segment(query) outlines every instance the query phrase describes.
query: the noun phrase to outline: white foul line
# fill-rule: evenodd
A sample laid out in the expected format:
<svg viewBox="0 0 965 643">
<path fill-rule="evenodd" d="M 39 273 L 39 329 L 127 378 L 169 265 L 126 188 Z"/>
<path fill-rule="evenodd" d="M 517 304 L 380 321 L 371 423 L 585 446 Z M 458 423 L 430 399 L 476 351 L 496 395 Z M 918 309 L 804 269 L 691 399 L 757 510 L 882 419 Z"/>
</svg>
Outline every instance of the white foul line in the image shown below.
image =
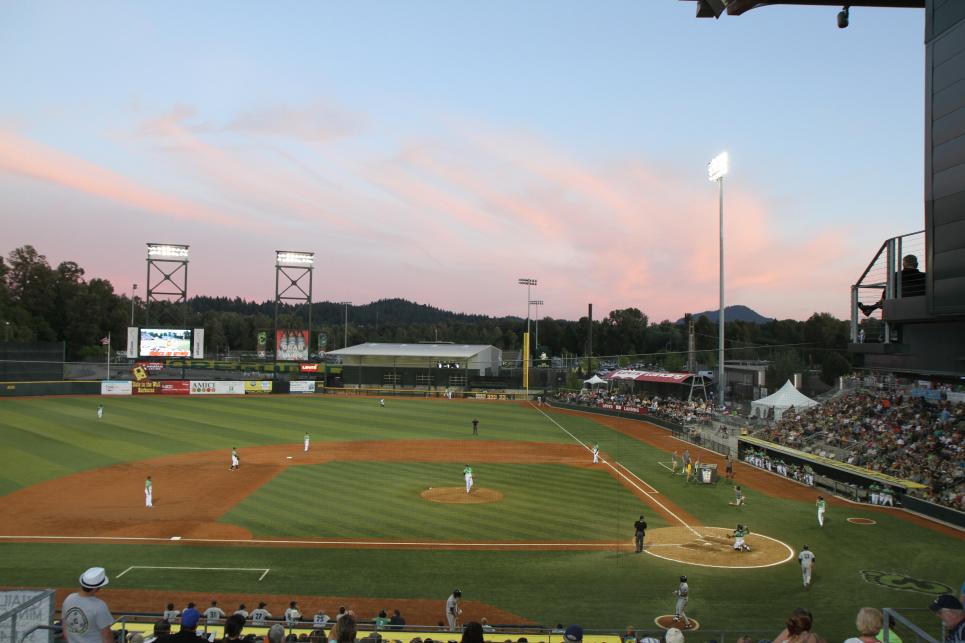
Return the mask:
<svg viewBox="0 0 965 643">
<path fill-rule="evenodd" d="M 647 497 L 694 534 L 699 539 L 703 539 L 703 536 L 658 500 L 654 496 L 643 489 L 632 480 L 607 461 L 601 457 L 601 462 L 612 469 L 616 474 L 620 476 L 636 489 Z M 591 450 L 588 446 L 571 433 L 540 408 L 532 406 L 539 412 L 550 421 L 579 444 L 588 450 Z"/>
<path fill-rule="evenodd" d="M 124 575 L 133 569 L 133 567 L 129 567 L 123 571 L 116 576 L 115 578 L 118 578 Z"/>
</svg>

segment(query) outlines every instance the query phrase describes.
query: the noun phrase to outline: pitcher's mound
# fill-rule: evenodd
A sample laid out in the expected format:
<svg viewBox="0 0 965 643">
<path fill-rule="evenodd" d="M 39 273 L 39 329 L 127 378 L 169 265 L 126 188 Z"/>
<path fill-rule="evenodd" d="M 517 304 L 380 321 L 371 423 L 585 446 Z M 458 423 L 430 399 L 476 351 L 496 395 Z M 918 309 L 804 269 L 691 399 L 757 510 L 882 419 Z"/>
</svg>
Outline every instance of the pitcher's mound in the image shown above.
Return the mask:
<svg viewBox="0 0 965 643">
<path fill-rule="evenodd" d="M 464 487 L 437 487 L 424 490 L 420 495 L 427 500 L 435 502 L 445 503 L 466 504 L 477 504 L 498 502 L 504 497 L 502 493 L 493 489 L 481 488 L 473 488 L 472 492 L 467 494 Z"/>
</svg>

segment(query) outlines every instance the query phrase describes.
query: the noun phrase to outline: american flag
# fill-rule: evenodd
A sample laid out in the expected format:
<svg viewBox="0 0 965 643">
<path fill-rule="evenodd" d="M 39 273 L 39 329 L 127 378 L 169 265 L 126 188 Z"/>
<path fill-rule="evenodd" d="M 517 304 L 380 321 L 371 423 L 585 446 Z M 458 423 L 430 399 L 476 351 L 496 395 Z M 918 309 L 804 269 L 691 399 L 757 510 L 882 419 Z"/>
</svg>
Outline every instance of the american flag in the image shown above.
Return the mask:
<svg viewBox="0 0 965 643">
<path fill-rule="evenodd" d="M 110 344 L 110 338 L 106 336 L 99 340 L 101 344 L 106 346 Z"/>
</svg>

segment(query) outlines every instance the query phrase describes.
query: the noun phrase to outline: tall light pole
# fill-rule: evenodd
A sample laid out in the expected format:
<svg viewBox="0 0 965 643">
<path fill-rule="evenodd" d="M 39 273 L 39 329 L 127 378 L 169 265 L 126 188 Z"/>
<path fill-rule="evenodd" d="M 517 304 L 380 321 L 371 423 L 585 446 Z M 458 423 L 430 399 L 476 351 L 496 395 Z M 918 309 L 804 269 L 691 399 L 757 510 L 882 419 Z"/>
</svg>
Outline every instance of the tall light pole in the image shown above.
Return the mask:
<svg viewBox="0 0 965 643">
<path fill-rule="evenodd" d="M 537 352 L 539 351 L 538 338 L 539 306 L 545 303 L 541 300 L 530 300 L 529 304 L 536 307 L 535 322 L 535 340 L 534 345 Z"/>
<path fill-rule="evenodd" d="M 532 278 L 518 278 L 518 285 L 527 285 L 527 314 L 526 337 L 526 341 L 524 341 L 524 355 L 521 354 L 521 364 L 523 368 L 523 372 L 524 386 L 526 390 L 526 399 L 528 399 L 529 350 L 528 341 L 530 329 L 530 313 L 531 287 L 537 285 L 537 280 Z"/>
<path fill-rule="evenodd" d="M 710 181 L 717 181 L 719 188 L 719 314 L 718 387 L 718 403 L 720 407 L 724 407 L 724 379 L 725 375 L 724 362 L 725 320 L 724 275 L 724 230 L 723 223 L 724 203 L 723 190 L 724 178 L 729 170 L 729 158 L 727 152 L 722 152 L 708 164 L 708 176 Z"/>
<path fill-rule="evenodd" d="M 134 324 L 135 306 L 136 291 L 138 286 L 135 282 L 132 287 L 131 306 L 131 319 L 130 324 L 133 328 Z"/>
<path fill-rule="evenodd" d="M 343 344 L 343 348 L 347 348 L 347 336 L 348 314 L 348 307 L 352 303 L 349 301 L 338 302 L 345 307 L 344 312 L 344 325 Z"/>
</svg>

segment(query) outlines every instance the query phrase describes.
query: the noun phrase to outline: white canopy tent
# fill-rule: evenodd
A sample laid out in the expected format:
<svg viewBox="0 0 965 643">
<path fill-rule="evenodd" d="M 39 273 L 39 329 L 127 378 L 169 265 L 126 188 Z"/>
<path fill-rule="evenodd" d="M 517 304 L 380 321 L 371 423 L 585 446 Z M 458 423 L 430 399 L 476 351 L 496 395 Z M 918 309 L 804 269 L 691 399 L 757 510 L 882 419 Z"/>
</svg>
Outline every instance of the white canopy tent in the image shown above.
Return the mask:
<svg viewBox="0 0 965 643">
<path fill-rule="evenodd" d="M 607 384 L 608 380 L 602 378 L 595 374 L 590 378 L 584 381 L 584 385 L 588 385 L 591 389 L 594 385 Z"/>
<path fill-rule="evenodd" d="M 783 413 L 792 407 L 796 409 L 808 408 L 819 404 L 797 390 L 789 379 L 782 388 L 770 396 L 751 402 L 751 416 L 767 417 L 769 409 L 774 409 L 774 416 L 775 420 L 781 419 Z"/>
</svg>

